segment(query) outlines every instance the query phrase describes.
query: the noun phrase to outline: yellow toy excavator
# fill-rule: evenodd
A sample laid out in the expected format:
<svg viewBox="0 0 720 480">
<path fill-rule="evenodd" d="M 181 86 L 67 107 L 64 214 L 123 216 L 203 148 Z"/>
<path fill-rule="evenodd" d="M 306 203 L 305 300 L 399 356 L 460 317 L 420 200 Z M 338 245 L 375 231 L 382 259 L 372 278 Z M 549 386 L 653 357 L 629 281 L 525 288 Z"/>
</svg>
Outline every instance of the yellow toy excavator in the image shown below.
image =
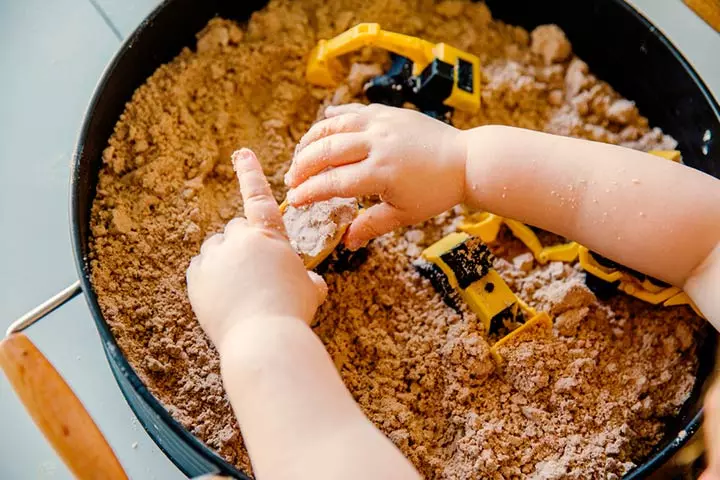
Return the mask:
<svg viewBox="0 0 720 480">
<path fill-rule="evenodd" d="M 306 77 L 309 82 L 316 85 L 330 87 L 340 83 L 342 69 L 337 57 L 367 46 L 376 46 L 392 52 L 392 66 L 387 73 L 374 78 L 364 88 L 369 101 L 400 107 L 406 102 L 412 103 L 425 113 L 441 120 L 448 121 L 448 114 L 454 109 L 472 112 L 477 111 L 480 105 L 480 63 L 476 56 L 460 50 L 444 43 L 433 43 L 414 37 L 382 30 L 378 23 L 362 23 L 329 40 L 321 40 L 311 53 L 307 66 Z"/>
</svg>

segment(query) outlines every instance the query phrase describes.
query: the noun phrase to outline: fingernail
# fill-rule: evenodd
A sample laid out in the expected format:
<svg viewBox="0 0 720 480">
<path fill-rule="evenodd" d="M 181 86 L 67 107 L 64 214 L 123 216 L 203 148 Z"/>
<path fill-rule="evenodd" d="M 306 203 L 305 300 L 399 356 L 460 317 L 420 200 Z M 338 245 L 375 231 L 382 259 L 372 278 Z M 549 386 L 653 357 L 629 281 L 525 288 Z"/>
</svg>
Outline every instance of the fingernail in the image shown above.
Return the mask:
<svg viewBox="0 0 720 480">
<path fill-rule="evenodd" d="M 286 198 L 289 204 L 294 205 L 296 196 L 294 191 L 293 190 L 289 190 L 286 196 Z"/>
<path fill-rule="evenodd" d="M 367 242 L 361 242 L 357 240 L 347 240 L 345 244 L 346 248 L 347 248 L 352 251 L 356 251 L 363 247 L 367 245 Z"/>
<path fill-rule="evenodd" d="M 238 167 L 237 166 L 238 162 L 243 161 L 247 161 L 253 158 L 253 154 L 252 150 L 243 147 L 239 150 L 235 151 L 231 156 L 231 160 L 234 168 L 237 172 Z"/>
<path fill-rule="evenodd" d="M 253 151 L 247 148 L 243 147 L 237 153 L 237 158 L 244 160 L 249 159 L 250 159 L 254 156 Z"/>
</svg>

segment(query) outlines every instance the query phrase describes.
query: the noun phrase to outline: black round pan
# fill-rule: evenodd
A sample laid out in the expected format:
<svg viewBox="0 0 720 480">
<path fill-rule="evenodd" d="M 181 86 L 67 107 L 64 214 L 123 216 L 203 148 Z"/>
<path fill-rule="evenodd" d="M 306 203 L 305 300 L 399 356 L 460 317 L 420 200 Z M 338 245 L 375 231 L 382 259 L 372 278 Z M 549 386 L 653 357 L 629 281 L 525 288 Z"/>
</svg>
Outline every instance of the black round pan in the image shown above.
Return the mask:
<svg viewBox="0 0 720 480">
<path fill-rule="evenodd" d="M 260 0 L 205 0 L 167 0 L 152 12 L 123 45 L 103 75 L 90 104 L 80 133 L 74 158 L 71 194 L 71 222 L 75 258 L 83 290 L 101 335 L 109 363 L 123 393 L 148 433 L 172 461 L 190 477 L 212 472 L 240 478 L 248 478 L 204 445 L 174 420 L 140 380 L 120 350 L 101 312 L 89 275 L 90 210 L 95 193 L 102 152 L 125 105 L 135 91 L 160 65 L 169 61 L 184 47 L 194 45 L 196 35 L 213 16 L 219 15 L 242 22 L 266 3 Z M 636 102 L 641 112 L 648 117 L 652 126 L 658 126 L 678 140 L 686 164 L 716 176 L 720 175 L 720 116 L 718 106 L 701 80 L 670 42 L 642 16 L 621 0 L 556 0 L 541 2 L 534 0 L 487 0 L 495 18 L 530 29 L 545 23 L 556 23 L 566 32 L 576 52 L 599 78 L 607 81 L 624 96 Z M 702 417 L 702 394 L 714 364 L 715 332 L 708 335 L 701 349 L 701 365 L 697 385 L 679 416 L 668 421 L 666 437 L 644 461 L 625 477 L 631 479 L 646 477 L 664 463 L 697 431 Z"/>
</svg>

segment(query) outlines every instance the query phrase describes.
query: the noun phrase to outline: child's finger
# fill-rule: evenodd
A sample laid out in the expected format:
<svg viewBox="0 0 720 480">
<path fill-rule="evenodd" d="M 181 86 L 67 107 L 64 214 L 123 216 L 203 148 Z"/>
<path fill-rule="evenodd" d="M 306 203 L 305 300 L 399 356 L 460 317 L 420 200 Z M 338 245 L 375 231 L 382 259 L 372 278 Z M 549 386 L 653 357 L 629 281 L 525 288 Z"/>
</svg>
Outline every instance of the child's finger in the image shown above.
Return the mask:
<svg viewBox="0 0 720 480">
<path fill-rule="evenodd" d="M 204 255 L 212 248 L 217 245 L 218 245 L 224 241 L 224 235 L 220 233 L 216 233 L 211 236 L 204 241 L 201 246 L 200 251 L 200 255 Z"/>
<path fill-rule="evenodd" d="M 366 244 L 371 240 L 379 236 L 389 232 L 404 225 L 402 217 L 402 212 L 388 203 L 381 203 L 371 207 L 359 215 L 352 223 L 349 228 L 345 241 L 347 248 L 351 250 L 356 250 Z"/>
<path fill-rule="evenodd" d="M 324 114 L 325 118 L 329 118 L 333 117 L 347 113 L 359 113 L 368 106 L 363 104 L 357 103 L 352 103 L 350 104 L 338 105 L 330 106 L 326 107 Z"/>
<path fill-rule="evenodd" d="M 186 272 L 186 283 L 192 282 L 191 277 L 194 278 L 195 274 L 200 267 L 201 262 L 202 264 L 202 258 L 200 254 L 191 258 L 190 263 Z"/>
<path fill-rule="evenodd" d="M 294 189 L 289 192 L 287 198 L 289 203 L 295 207 L 329 199 L 334 197 L 349 198 L 358 197 L 366 195 L 380 194 L 384 190 L 381 176 L 370 175 L 371 170 L 366 167 L 362 162 L 330 169 L 311 177 Z"/>
<path fill-rule="evenodd" d="M 300 140 L 296 149 L 296 154 L 312 143 L 320 139 L 336 133 L 346 133 L 362 131 L 366 122 L 364 118 L 355 113 L 347 113 L 322 120 L 311 127 Z"/>
<path fill-rule="evenodd" d="M 248 226 L 248 219 L 241 217 L 236 217 L 231 220 L 225 227 L 224 232 L 226 235 L 230 234 L 234 231 L 243 229 Z"/>
<path fill-rule="evenodd" d="M 244 148 L 232 154 L 233 164 L 240 184 L 240 188 L 244 206 L 244 213 L 250 225 L 271 230 L 287 238 L 287 235 L 278 204 L 272 194 L 270 187 L 264 175 L 259 162 L 255 155 L 251 150 Z"/>
<path fill-rule="evenodd" d="M 298 153 L 285 177 L 286 184 L 291 187 L 295 187 L 310 177 L 328 168 L 354 163 L 366 159 L 370 149 L 370 144 L 366 136 L 361 133 L 341 133 L 324 138 L 313 143 Z"/>
<path fill-rule="evenodd" d="M 699 480 L 720 480 L 720 476 L 719 476 L 713 471 L 709 469 L 711 468 L 706 468 L 698 479 Z"/>
<path fill-rule="evenodd" d="M 308 275 L 315 285 L 317 291 L 318 299 L 318 305 L 321 305 L 325 300 L 327 296 L 328 292 L 328 288 L 326 283 L 322 277 L 318 274 L 312 271 L 308 271 Z"/>
</svg>

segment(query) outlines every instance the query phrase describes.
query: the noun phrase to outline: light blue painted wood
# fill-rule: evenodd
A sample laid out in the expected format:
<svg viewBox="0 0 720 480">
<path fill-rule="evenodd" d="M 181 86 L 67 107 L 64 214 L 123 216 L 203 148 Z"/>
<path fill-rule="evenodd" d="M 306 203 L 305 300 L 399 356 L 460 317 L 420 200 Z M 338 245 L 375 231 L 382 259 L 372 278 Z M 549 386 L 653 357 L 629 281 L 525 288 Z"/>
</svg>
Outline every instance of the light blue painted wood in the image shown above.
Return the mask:
<svg viewBox="0 0 720 480">
<path fill-rule="evenodd" d="M 131 34 L 141 22 L 155 7 L 162 2 L 159 0 L 92 0 L 103 10 L 124 38 Z"/>
<path fill-rule="evenodd" d="M 698 72 L 716 99 L 720 99 L 720 64 L 718 50 L 720 46 L 720 35 L 704 22 L 679 0 L 629 0 L 627 1 L 642 13 L 671 40 Z"/>
</svg>

